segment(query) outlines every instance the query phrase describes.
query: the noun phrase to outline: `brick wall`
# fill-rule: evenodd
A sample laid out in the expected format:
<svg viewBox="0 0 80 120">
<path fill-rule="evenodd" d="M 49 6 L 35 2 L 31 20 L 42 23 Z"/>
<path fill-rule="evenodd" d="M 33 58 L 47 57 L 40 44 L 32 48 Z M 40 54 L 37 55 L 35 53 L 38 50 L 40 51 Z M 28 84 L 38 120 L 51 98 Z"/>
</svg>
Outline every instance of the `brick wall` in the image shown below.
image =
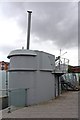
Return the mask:
<svg viewBox="0 0 80 120">
<path fill-rule="evenodd" d="M 8 70 L 9 64 L 8 62 L 0 61 L 0 70 Z"/>
</svg>

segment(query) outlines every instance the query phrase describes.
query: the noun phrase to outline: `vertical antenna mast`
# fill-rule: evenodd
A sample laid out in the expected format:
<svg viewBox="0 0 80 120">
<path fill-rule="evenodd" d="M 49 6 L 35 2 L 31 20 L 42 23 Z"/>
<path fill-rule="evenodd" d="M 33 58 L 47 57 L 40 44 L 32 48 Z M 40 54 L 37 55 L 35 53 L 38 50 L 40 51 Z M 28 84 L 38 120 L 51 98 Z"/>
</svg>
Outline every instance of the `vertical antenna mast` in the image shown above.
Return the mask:
<svg viewBox="0 0 80 120">
<path fill-rule="evenodd" d="M 31 15 L 32 11 L 27 11 L 28 13 L 28 22 L 27 35 L 27 49 L 29 49 L 30 37 L 30 32 L 31 20 Z"/>
</svg>

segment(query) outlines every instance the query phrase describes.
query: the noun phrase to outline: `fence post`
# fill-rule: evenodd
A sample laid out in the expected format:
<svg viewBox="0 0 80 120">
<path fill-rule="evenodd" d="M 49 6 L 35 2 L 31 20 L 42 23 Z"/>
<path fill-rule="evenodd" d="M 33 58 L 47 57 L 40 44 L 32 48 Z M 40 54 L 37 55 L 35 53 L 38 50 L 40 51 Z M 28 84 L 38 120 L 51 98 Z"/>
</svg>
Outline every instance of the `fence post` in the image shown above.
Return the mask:
<svg viewBox="0 0 80 120">
<path fill-rule="evenodd" d="M 27 87 L 25 90 L 25 107 L 27 107 Z"/>
<path fill-rule="evenodd" d="M 8 98 L 8 71 L 6 71 L 6 95 Z"/>
<path fill-rule="evenodd" d="M 11 106 L 10 108 L 11 104 L 11 90 L 9 90 L 9 94 L 8 101 L 8 113 L 11 113 Z"/>
</svg>

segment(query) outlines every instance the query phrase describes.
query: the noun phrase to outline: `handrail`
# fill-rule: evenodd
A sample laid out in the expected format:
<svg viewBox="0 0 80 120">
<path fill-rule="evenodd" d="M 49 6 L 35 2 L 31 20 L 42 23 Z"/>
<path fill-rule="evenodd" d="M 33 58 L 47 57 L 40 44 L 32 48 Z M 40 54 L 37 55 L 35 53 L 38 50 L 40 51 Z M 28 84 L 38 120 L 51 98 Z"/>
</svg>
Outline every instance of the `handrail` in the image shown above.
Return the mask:
<svg viewBox="0 0 80 120">
<path fill-rule="evenodd" d="M 55 70 L 59 70 L 67 72 L 68 71 L 69 59 L 65 58 L 60 58 L 59 60 L 55 62 Z"/>
</svg>

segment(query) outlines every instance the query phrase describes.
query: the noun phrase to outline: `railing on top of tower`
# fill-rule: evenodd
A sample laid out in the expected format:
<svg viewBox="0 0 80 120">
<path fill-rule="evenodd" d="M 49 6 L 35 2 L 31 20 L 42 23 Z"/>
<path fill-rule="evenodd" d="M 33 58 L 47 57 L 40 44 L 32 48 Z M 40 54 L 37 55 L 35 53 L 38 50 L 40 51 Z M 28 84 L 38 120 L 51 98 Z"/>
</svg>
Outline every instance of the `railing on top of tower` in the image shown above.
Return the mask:
<svg viewBox="0 0 80 120">
<path fill-rule="evenodd" d="M 55 61 L 55 70 L 60 70 L 64 72 L 68 72 L 69 60 L 70 59 L 62 58 L 58 59 L 60 60 Z"/>
<path fill-rule="evenodd" d="M 66 51 L 65 53 L 61 55 L 61 48 L 60 50 L 60 56 L 56 57 L 55 62 L 55 71 L 61 71 L 67 73 L 68 71 L 69 61 L 70 60 L 66 58 L 62 58 L 63 55 L 67 53 Z"/>
</svg>

